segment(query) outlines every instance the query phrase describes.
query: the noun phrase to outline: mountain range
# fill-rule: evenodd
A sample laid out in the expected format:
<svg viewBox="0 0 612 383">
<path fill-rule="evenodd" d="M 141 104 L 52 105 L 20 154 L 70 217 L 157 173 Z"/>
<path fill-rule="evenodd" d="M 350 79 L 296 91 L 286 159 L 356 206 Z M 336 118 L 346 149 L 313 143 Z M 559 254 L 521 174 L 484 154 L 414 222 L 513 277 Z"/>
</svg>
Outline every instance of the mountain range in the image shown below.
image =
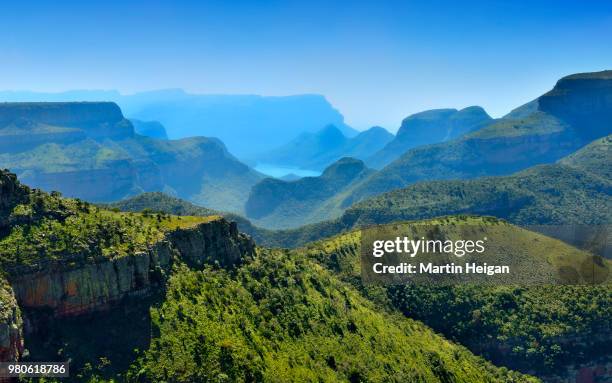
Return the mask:
<svg viewBox="0 0 612 383">
<path fill-rule="evenodd" d="M 507 117 L 479 125 L 480 128 L 451 140 L 434 144 L 421 146 L 408 150 L 388 165 L 346 188 L 338 189 L 334 196 L 327 197 L 325 205 L 310 205 L 312 210 L 322 209 L 326 214 L 326 218 L 335 218 L 352 205 L 369 197 L 426 180 L 467 179 L 491 175 L 507 175 L 540 164 L 552 163 L 572 153 L 595 139 L 608 135 L 612 130 L 612 71 L 572 75 L 559 80 L 552 90 L 537 99 L 537 107 L 532 103 Z M 259 188 L 254 187 L 246 204 L 258 206 L 258 217 L 273 213 L 278 205 L 291 200 L 291 196 L 283 195 L 274 200 L 274 196 L 258 195 Z M 477 114 L 487 119 L 477 108 L 470 109 Z M 300 190 L 300 196 L 308 195 L 308 190 Z M 462 113 L 446 111 L 442 114 Z M 299 224 L 292 220 L 291 225 Z"/>
<path fill-rule="evenodd" d="M 240 162 L 228 152 L 222 142 L 214 138 L 196 137 L 174 140 L 159 140 L 135 134 L 133 124 L 124 117 L 116 103 L 83 102 L 79 103 L 0 103 L 0 167 L 11 169 L 32 186 L 46 190 L 57 190 L 69 196 L 95 202 L 116 200 L 145 191 L 164 191 L 214 208 L 241 212 L 251 186 L 261 179 L 262 175 Z"/>
<path fill-rule="evenodd" d="M 609 177 L 612 142 L 610 136 L 599 139 L 553 164 L 535 166 L 508 176 L 483 177 L 471 180 L 446 180 L 421 182 L 367 199 L 353 205 L 337 218 L 296 228 L 269 232 L 253 229 L 250 224 L 243 224 L 244 229 L 258 236 L 259 242 L 271 246 L 294 247 L 349 230 L 374 224 L 383 224 L 401 220 L 414 220 L 460 214 L 475 214 L 499 217 L 519 225 L 532 228 L 603 255 L 610 257 L 609 237 L 612 207 L 612 185 Z"/>
<path fill-rule="evenodd" d="M 178 139 L 199 136 L 215 137 L 224 142 L 230 152 L 241 159 L 250 158 L 255 155 L 282 145 L 304 132 L 314 132 L 328 124 L 333 124 L 349 137 L 356 135 L 356 131 L 345 124 L 343 116 L 322 96 L 311 94 L 280 97 L 272 97 L 252 95 L 220 95 L 192 94 L 179 89 L 169 89 L 124 95 L 116 91 L 70 91 L 59 93 L 47 93 L 16 91 L 8 91 L 0 92 L 0 101 L 15 102 L 111 101 L 117 103 L 128 118 L 146 121 L 157 121 L 164 126 L 170 139 Z"/>
</svg>

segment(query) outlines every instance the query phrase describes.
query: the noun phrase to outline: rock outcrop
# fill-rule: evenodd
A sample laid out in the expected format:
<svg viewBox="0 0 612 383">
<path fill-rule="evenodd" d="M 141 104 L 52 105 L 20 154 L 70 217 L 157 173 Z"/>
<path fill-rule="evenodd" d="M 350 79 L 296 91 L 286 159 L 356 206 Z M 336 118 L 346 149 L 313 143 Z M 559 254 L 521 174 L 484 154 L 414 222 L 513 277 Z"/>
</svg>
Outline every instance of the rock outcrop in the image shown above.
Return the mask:
<svg viewBox="0 0 612 383">
<path fill-rule="evenodd" d="M 55 316 L 77 315 L 108 308 L 127 297 L 147 295 L 162 287 L 174 261 L 183 261 L 193 267 L 201 267 L 206 264 L 232 267 L 254 254 L 254 242 L 248 237 L 238 232 L 235 224 L 219 218 L 190 229 L 183 229 L 172 232 L 163 240 L 150 247 L 149 251 L 89 264 L 72 269 L 68 267 L 46 267 L 41 271 L 30 274 L 17 273 L 9 276 L 17 301 L 24 310 L 35 309 L 50 309 Z"/>
<path fill-rule="evenodd" d="M 0 361 L 17 361 L 24 351 L 23 334 L 23 323 L 20 308 L 18 307 L 16 299 L 12 289 L 3 279 L 0 283 Z"/>
</svg>

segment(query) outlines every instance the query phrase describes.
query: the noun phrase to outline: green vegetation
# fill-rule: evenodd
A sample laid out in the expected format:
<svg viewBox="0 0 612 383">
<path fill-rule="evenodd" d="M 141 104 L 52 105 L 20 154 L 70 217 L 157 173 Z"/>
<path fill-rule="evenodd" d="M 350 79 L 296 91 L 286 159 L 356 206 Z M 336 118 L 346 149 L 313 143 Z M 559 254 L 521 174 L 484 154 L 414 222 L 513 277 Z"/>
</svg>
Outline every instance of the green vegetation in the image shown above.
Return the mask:
<svg viewBox="0 0 612 383">
<path fill-rule="evenodd" d="M 576 168 L 601 177 L 608 181 L 612 180 L 612 166 L 608 166 L 612 161 L 612 135 L 608 135 L 589 144 L 582 149 L 560 160 L 559 163 L 565 165 Z"/>
<path fill-rule="evenodd" d="M 561 132 L 567 128 L 562 121 L 544 113 L 539 111 L 535 111 L 527 116 L 521 118 L 511 119 L 500 119 L 479 130 L 468 135 L 469 138 L 487 139 L 505 137 L 516 137 L 526 135 L 546 135 Z"/>
<path fill-rule="evenodd" d="M 245 207 L 246 214 L 255 224 L 271 229 L 297 227 L 306 223 L 317 222 L 330 217 L 332 213 L 328 208 L 328 204 L 333 202 L 335 196 L 343 190 L 349 189 L 354 185 L 374 172 L 367 168 L 362 161 L 351 158 L 343 158 L 329 166 L 320 177 L 305 177 L 295 181 L 284 181 L 268 178 L 253 186 Z"/>
<path fill-rule="evenodd" d="M 162 306 L 152 311 L 153 333 L 158 334 L 152 341 L 150 347 L 127 374 L 130 381 L 260 381 L 281 382 L 326 381 L 369 382 L 445 381 L 459 382 L 528 381 L 529 378 L 493 366 L 438 336 L 420 323 L 381 310 L 361 296 L 349 285 L 344 283 L 303 255 L 278 251 L 261 251 L 257 258 L 234 272 L 208 269 L 196 271 L 180 267 L 171 279 Z"/>
<path fill-rule="evenodd" d="M 360 275 L 360 230 L 349 233 L 310 244 L 297 252 L 315 259 L 338 275 L 343 280 L 352 284 L 372 300 L 380 304 L 400 309 L 406 316 L 420 320 L 451 339 L 455 340 L 488 359 L 511 368 L 526 371 L 534 371 L 539 375 L 563 374 L 563 367 L 612 357 L 609 346 L 612 324 L 612 285 L 586 286 L 542 286 L 526 287 L 504 286 L 491 287 L 477 286 L 391 286 L 387 288 L 362 285 Z M 510 254 L 526 253 L 535 260 L 545 258 L 553 259 L 564 250 L 578 256 L 589 256 L 559 241 L 503 223 L 485 222 L 480 223 L 505 231 L 507 239 L 500 248 Z M 463 224 L 474 225 L 474 219 L 446 218 L 428 222 L 441 224 L 447 229 Z M 419 221 L 405 225 L 424 225 L 429 221 Z M 504 236 L 498 236 L 500 241 L 504 241 Z M 487 228 L 487 236 L 492 235 Z"/>
<path fill-rule="evenodd" d="M 211 207 L 238 212 L 242 211 L 251 186 L 260 180 L 262 176 L 233 157 L 219 140 L 213 138 L 195 137 L 178 140 L 160 140 L 135 134 L 132 124 L 125 118 L 115 103 L 4 103 L 0 109 L 0 167 L 11 169 L 27 184 L 47 191 L 58 190 L 66 195 L 93 202 L 113 201 L 148 190 L 163 190 Z"/>
<path fill-rule="evenodd" d="M 66 267 L 74 267 L 80 264 L 102 258 L 118 257 L 146 250 L 149 246 L 163 238 L 166 232 L 180 228 L 190 227 L 216 217 L 171 216 L 164 213 L 153 213 L 146 209 L 141 213 L 127 213 L 104 210 L 77 199 L 65 199 L 58 193 L 47 194 L 38 190 L 31 190 L 16 183 L 14 187 L 14 194 L 18 191 L 24 195 L 6 208 L 4 224 L 5 232 L 0 238 L 0 269 L 5 272 L 19 270 L 39 269 L 47 267 L 49 263 L 56 263 Z M 8 173 L 2 173 L 7 180 L 12 179 Z"/>
<path fill-rule="evenodd" d="M 366 225 L 387 223 L 396 221 L 424 219 L 455 214 L 471 214 L 495 216 L 520 225 L 608 225 L 612 220 L 612 186 L 609 174 L 609 152 L 612 141 L 609 136 L 598 140 L 563 159 L 557 164 L 536 166 L 509 176 L 485 177 L 472 180 L 434 181 L 421 182 L 362 201 L 353 205 L 338 218 L 293 229 L 268 232 L 260 232 L 259 243 L 268 246 L 295 247 L 323 238 Z M 580 246 L 592 239 L 578 235 L 573 238 L 565 238 L 562 232 L 554 230 L 546 234 L 558 237 Z"/>
</svg>

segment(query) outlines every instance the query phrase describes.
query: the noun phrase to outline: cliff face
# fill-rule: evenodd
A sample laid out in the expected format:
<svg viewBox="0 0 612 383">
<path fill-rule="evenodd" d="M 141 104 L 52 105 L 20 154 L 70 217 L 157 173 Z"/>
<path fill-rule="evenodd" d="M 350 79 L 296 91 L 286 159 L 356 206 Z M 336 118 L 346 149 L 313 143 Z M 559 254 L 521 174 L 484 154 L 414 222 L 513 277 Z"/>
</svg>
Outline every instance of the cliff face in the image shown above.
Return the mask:
<svg viewBox="0 0 612 383">
<path fill-rule="evenodd" d="M 201 267 L 206 264 L 216 264 L 226 267 L 230 267 L 239 263 L 246 257 L 253 255 L 255 245 L 250 238 L 238 232 L 235 223 L 230 223 L 222 219 L 217 219 L 197 226 L 191 229 L 177 230 L 168 235 L 167 239 L 157 243 L 147 251 L 67 270 L 51 268 L 34 274 L 16 275 L 9 277 L 18 303 L 24 310 L 42 308 L 51 309 L 56 316 L 77 315 L 106 308 L 128 296 L 146 295 L 163 285 L 174 261 L 181 260 L 194 267 Z"/>
<path fill-rule="evenodd" d="M 21 120 L 30 120 L 51 125 L 76 127 L 94 124 L 109 123 L 117 123 L 124 120 L 121 110 L 115 103 L 107 102 L 51 102 L 47 103 L 0 103 L 0 125 L 8 125 L 9 123 Z"/>
<path fill-rule="evenodd" d="M 605 71 L 601 72 L 577 74 L 560 79 L 552 90 L 539 98 L 539 109 L 558 117 L 570 124 L 584 141 L 590 141 L 608 134 L 612 126 L 612 71 Z"/>
<path fill-rule="evenodd" d="M 0 361 L 17 361 L 24 351 L 23 336 L 22 328 L 23 324 L 21 316 L 21 312 L 18 306 L 12 288 L 4 281 L 0 281 Z"/>
<path fill-rule="evenodd" d="M 50 103 L 0 103 L 0 127 L 32 125 L 52 127 L 66 127 L 80 129 L 87 137 L 98 138 L 108 138 L 115 139 L 131 137 L 134 135 L 134 129 L 131 123 L 123 117 L 121 110 L 115 103 L 107 102 L 83 102 L 71 103 L 54 102 Z M 23 138 L 28 138 L 26 133 Z"/>
</svg>

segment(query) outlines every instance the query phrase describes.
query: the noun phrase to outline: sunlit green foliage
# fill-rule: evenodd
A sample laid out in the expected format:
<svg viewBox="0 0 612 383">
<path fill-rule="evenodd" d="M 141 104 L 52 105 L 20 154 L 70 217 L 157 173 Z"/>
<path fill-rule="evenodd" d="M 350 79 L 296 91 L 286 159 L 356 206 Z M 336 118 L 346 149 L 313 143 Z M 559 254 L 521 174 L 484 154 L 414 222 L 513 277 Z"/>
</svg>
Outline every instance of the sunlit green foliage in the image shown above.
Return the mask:
<svg viewBox="0 0 612 383">
<path fill-rule="evenodd" d="M 610 329 L 612 325 L 612 286 L 608 284 L 596 286 L 485 287 L 481 286 L 448 286 L 444 287 L 418 286 L 366 287 L 361 285 L 360 270 L 360 231 L 354 231 L 349 233 L 310 244 L 297 252 L 307 254 L 339 275 L 343 281 L 350 282 L 372 300 L 401 310 L 406 316 L 420 320 L 448 337 L 465 345 L 476 353 L 481 354 L 499 364 L 526 371 L 535 371 L 541 374 L 562 373 L 562 367 L 609 354 Z M 526 249 L 535 253 L 555 250 L 562 242 L 550 239 L 545 243 L 539 243 L 537 248 Z M 507 224 L 508 230 L 512 230 L 512 226 Z"/>
<path fill-rule="evenodd" d="M 234 382 L 247 381 L 294 382 L 315 381 L 382 382 L 432 381 L 462 382 L 525 381 L 529 379 L 503 369 L 498 369 L 478 357 L 436 335 L 421 323 L 387 312 L 364 298 L 349 284 L 342 282 L 303 254 L 278 251 L 262 251 L 256 259 L 232 273 L 222 270 L 193 271 L 184 267 L 179 269 L 170 280 L 164 303 L 152 312 L 154 338 L 149 348 L 130 371 L 129 380 L 166 381 L 199 381 Z"/>
</svg>

